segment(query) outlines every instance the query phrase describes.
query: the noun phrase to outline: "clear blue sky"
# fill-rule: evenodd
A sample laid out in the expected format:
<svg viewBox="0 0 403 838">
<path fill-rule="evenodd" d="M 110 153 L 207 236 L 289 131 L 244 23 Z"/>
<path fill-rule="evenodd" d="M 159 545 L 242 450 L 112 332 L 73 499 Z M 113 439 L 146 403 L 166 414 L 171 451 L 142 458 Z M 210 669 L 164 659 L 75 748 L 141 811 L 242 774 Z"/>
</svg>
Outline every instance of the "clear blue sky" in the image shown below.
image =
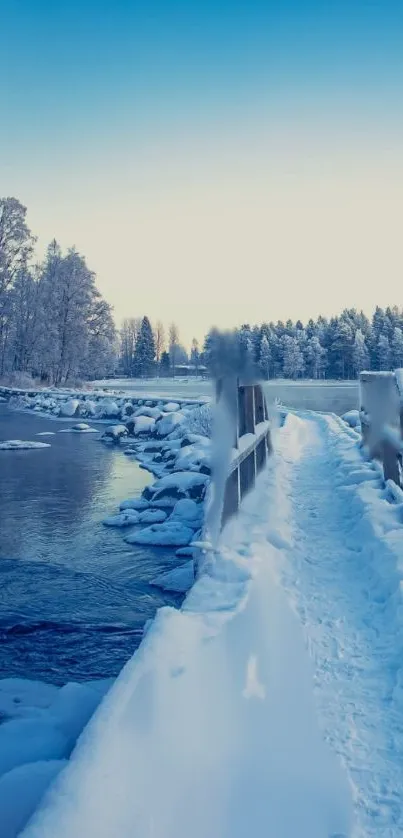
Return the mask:
<svg viewBox="0 0 403 838">
<path fill-rule="evenodd" d="M 146 312 L 154 319 L 177 319 L 185 340 L 201 335 L 212 320 L 222 325 L 251 320 L 306 316 L 355 304 L 370 308 L 376 298 L 367 285 L 379 281 L 379 301 L 403 303 L 399 295 L 402 268 L 396 215 L 401 212 L 402 161 L 403 3 L 387 1 L 274 2 L 118 2 L 2 0 L 0 36 L 0 194 L 13 194 L 28 206 L 30 224 L 39 237 L 40 249 L 55 235 L 64 246 L 75 242 L 98 275 L 101 289 L 115 307 L 117 319 Z M 260 288 L 258 305 L 249 292 L 252 283 Z M 204 294 L 188 292 L 203 283 Z"/>
</svg>

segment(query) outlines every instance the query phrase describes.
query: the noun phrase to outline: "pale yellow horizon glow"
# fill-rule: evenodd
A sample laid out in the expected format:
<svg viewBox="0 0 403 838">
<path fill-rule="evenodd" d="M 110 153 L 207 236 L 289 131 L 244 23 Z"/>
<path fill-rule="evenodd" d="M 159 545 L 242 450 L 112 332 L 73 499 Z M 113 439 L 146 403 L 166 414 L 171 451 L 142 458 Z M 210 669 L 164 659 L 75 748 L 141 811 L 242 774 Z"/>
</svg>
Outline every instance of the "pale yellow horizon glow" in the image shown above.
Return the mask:
<svg viewBox="0 0 403 838">
<path fill-rule="evenodd" d="M 193 335 L 201 341 L 210 326 L 228 327 L 255 322 L 329 316 L 353 306 L 370 314 L 376 305 L 403 305 L 401 226 L 403 214 L 403 165 L 399 148 L 387 147 L 387 140 L 368 143 L 365 135 L 343 143 L 330 133 L 314 142 L 291 131 L 274 137 L 270 132 L 251 142 L 244 136 L 222 142 L 169 144 L 162 141 L 140 152 L 127 144 L 120 153 L 61 161 L 58 181 L 32 172 L 28 177 L 8 180 L 7 186 L 28 208 L 28 223 L 38 235 L 41 252 L 54 235 L 64 247 L 75 244 L 97 275 L 100 290 L 113 306 L 118 326 L 124 317 L 147 314 L 152 321 L 177 322 L 183 343 L 189 347 Z"/>
</svg>

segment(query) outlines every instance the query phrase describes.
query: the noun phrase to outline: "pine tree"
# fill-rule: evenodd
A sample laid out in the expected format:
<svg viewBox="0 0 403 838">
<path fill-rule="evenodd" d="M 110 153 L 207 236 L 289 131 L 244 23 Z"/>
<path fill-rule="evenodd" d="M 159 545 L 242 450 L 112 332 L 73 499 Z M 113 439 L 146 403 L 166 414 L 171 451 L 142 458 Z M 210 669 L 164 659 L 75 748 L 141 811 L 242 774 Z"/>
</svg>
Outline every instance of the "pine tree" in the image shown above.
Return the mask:
<svg viewBox="0 0 403 838">
<path fill-rule="evenodd" d="M 153 371 L 155 356 L 155 344 L 153 331 L 148 316 L 143 316 L 139 334 L 136 343 L 134 358 L 134 364 L 135 374 L 140 377 L 145 377 L 150 376 Z"/>
</svg>

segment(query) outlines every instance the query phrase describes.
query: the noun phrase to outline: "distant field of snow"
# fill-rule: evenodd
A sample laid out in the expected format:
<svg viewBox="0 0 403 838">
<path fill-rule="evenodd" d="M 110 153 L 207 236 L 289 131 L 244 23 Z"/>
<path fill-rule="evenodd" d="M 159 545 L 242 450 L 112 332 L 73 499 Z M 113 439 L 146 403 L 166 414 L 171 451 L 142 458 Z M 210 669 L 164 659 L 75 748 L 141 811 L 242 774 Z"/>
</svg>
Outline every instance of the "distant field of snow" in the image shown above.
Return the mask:
<svg viewBox="0 0 403 838">
<path fill-rule="evenodd" d="M 278 379 L 269 381 L 265 385 L 268 398 L 271 402 L 277 398 L 286 406 L 296 409 L 305 409 L 328 412 L 334 412 L 339 415 L 358 407 L 358 381 L 319 381 Z M 214 396 L 212 381 L 175 378 L 177 379 L 151 379 L 147 380 L 131 379 L 117 379 L 92 382 L 91 387 L 122 390 L 126 393 L 146 398 L 186 398 L 210 401 Z"/>
</svg>

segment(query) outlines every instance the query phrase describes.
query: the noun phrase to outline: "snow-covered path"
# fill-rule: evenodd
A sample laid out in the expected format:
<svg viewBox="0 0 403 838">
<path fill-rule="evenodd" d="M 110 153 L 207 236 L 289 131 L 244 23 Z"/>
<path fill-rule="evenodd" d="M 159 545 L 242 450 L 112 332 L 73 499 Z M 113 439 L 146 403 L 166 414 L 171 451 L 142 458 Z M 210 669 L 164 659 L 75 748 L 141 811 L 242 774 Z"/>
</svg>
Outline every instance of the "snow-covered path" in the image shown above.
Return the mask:
<svg viewBox="0 0 403 838">
<path fill-rule="evenodd" d="M 289 491 L 292 502 L 292 549 L 282 567 L 282 580 L 291 595 L 303 623 L 315 669 L 316 693 L 322 725 L 334 749 L 341 755 L 355 788 L 357 835 L 392 837 L 403 834 L 403 717 L 399 681 L 401 661 L 401 610 L 399 582 L 393 548 L 403 558 L 402 525 L 399 520 L 400 510 L 387 503 L 376 469 L 362 461 L 354 443 L 335 418 L 315 416 L 304 420 L 305 444 L 293 470 Z"/>
<path fill-rule="evenodd" d="M 361 457 L 355 433 L 346 429 L 338 418 L 307 414 L 289 417 L 275 439 L 275 454 L 238 516 L 225 529 L 210 572 L 197 581 L 180 611 L 162 608 L 136 655 L 130 660 L 84 734 L 69 765 L 24 834 L 25 838 L 96 838 L 258 838 L 261 834 L 278 838 L 363 838 L 369 836 L 392 838 L 403 835 L 403 714 L 401 570 L 403 566 L 402 507 L 389 503 L 377 469 Z M 351 798 L 354 805 L 354 823 L 351 827 Z"/>
</svg>

